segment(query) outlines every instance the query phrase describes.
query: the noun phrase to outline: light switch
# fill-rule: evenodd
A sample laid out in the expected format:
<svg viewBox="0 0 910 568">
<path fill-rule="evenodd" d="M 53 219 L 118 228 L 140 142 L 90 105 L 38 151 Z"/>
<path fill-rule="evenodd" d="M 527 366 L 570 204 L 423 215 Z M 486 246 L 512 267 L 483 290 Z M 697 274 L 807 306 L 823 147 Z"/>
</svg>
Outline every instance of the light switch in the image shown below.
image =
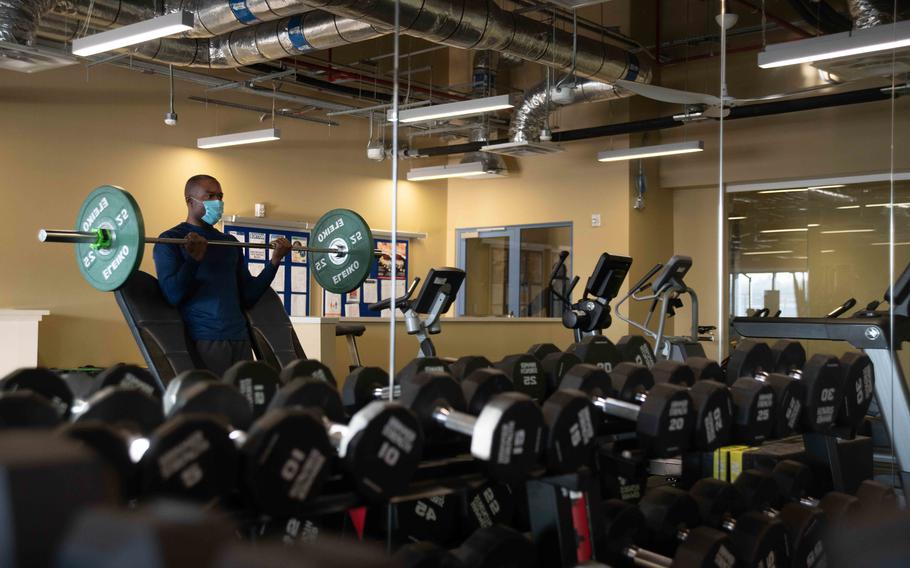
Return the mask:
<svg viewBox="0 0 910 568">
<path fill-rule="evenodd" d="M 591 226 L 594 227 L 600 227 L 601 225 L 601 214 L 597 213 L 591 215 Z"/>
</svg>

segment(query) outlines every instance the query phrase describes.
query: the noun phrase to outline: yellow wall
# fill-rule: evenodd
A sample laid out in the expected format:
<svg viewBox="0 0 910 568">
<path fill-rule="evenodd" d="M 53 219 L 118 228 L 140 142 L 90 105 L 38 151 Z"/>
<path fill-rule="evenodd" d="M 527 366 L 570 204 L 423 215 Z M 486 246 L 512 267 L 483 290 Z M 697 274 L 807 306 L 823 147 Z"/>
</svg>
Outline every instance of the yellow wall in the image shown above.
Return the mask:
<svg viewBox="0 0 910 568">
<path fill-rule="evenodd" d="M 195 137 L 262 127 L 255 113 L 212 107 L 184 100 L 185 95 L 204 93 L 178 82 L 178 127 L 168 128 L 161 123 L 167 102 L 167 79 L 103 66 L 87 71 L 81 67 L 33 75 L 0 72 L 0 165 L 4 174 L 0 180 L 6 213 L 0 252 L 7 268 L 0 284 L 2 307 L 45 308 L 52 312 L 40 325 L 39 360 L 45 366 L 67 366 L 141 360 L 112 294 L 97 292 L 82 281 L 69 246 L 39 244 L 34 237 L 40 227 L 71 228 L 84 195 L 100 184 L 116 184 L 127 188 L 141 204 L 148 234 L 155 234 L 180 222 L 186 215 L 181 191 L 186 178 L 199 172 L 211 173 L 222 181 L 226 196 L 226 213 L 252 216 L 254 202 L 267 202 L 269 218 L 313 221 L 329 208 L 346 207 L 359 211 L 374 228 L 390 229 L 390 163 L 374 163 L 365 158 L 367 124 L 364 120 L 346 119 L 337 128 L 278 118 L 283 138 L 280 142 L 215 150 L 195 150 Z M 400 184 L 399 229 L 427 233 L 429 238 L 411 243 L 412 273 L 421 274 L 445 256 L 446 188 L 442 182 L 415 184 Z M 149 247 L 142 268 L 154 272 Z M 268 99 L 256 98 L 245 102 L 269 107 Z M 218 96 L 238 100 L 222 91 Z"/>
</svg>

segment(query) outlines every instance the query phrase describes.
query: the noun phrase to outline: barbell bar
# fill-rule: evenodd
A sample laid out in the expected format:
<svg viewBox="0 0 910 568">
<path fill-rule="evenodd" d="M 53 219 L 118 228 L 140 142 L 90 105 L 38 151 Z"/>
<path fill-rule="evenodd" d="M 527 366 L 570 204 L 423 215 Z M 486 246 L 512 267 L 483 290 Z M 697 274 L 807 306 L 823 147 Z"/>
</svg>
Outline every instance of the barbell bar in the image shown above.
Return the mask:
<svg viewBox="0 0 910 568">
<path fill-rule="evenodd" d="M 84 200 L 77 216 L 75 230 L 58 230 L 40 229 L 38 236 L 39 241 L 47 243 L 66 243 L 75 245 L 76 259 L 84 279 L 97 290 L 110 291 L 120 288 L 141 265 L 145 244 L 187 244 L 186 238 L 147 237 L 144 233 L 144 221 L 138 204 L 129 192 L 116 186 L 106 185 L 97 188 Z M 315 241 L 317 246 L 295 245 L 292 250 L 308 253 L 309 267 L 317 282 L 327 291 L 339 294 L 350 292 L 358 288 L 370 274 L 376 253 L 371 229 L 360 215 L 348 209 L 334 209 L 321 216 L 310 233 L 309 242 Z M 229 240 L 225 241 L 208 241 L 209 245 L 259 249 L 273 249 L 275 243 L 251 243 Z"/>
</svg>

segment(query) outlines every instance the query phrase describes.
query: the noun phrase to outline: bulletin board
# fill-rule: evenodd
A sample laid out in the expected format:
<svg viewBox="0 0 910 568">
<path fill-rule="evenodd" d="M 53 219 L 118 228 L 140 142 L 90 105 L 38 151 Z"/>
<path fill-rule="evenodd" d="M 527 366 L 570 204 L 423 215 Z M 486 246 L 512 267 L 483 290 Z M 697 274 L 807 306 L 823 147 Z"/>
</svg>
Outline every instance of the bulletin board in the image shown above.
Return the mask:
<svg viewBox="0 0 910 568">
<path fill-rule="evenodd" d="M 323 317 L 379 317 L 383 314 L 368 309 L 368 305 L 391 296 L 400 297 L 405 293 L 409 276 L 409 241 L 399 239 L 397 243 L 397 271 L 395 283 L 391 281 L 392 243 L 387 239 L 374 239 L 375 246 L 382 254 L 363 284 L 357 289 L 349 293 L 341 295 L 323 291 Z"/>
<path fill-rule="evenodd" d="M 291 251 L 289 255 L 283 259 L 272 283 L 272 287 L 283 301 L 285 309 L 290 316 L 309 316 L 309 269 L 307 253 L 302 251 Z M 240 242 L 259 243 L 271 242 L 280 237 L 285 237 L 293 244 L 308 245 L 310 232 L 278 226 L 247 226 L 225 222 L 222 232 L 233 235 Z M 261 273 L 271 258 L 271 249 L 242 249 L 250 273 L 255 276 Z"/>
</svg>

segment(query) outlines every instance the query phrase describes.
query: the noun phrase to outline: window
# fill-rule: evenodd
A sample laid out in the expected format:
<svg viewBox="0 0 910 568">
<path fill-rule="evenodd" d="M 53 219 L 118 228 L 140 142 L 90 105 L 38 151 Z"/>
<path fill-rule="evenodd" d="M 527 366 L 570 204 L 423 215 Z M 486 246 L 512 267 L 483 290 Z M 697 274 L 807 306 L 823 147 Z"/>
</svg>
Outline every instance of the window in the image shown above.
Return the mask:
<svg viewBox="0 0 910 568">
<path fill-rule="evenodd" d="M 466 280 L 458 299 L 457 308 L 458 316 L 559 317 L 563 308 L 550 290 L 550 275 L 561 251 L 571 252 L 572 223 L 545 224 L 456 230 L 458 267 L 466 270 Z M 564 291 L 566 284 L 571 278 L 570 256 L 567 267 L 554 282 L 560 292 Z"/>
</svg>

